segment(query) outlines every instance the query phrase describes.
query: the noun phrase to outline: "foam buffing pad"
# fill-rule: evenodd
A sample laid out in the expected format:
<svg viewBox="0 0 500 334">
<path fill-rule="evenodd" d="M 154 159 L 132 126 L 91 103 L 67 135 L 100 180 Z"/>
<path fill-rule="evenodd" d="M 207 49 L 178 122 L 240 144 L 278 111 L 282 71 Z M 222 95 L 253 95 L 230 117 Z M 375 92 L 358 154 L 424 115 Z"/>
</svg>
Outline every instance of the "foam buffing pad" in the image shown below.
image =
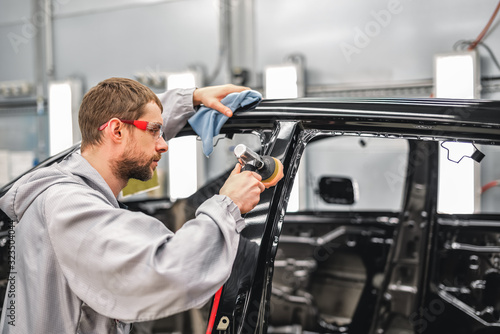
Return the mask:
<svg viewBox="0 0 500 334">
<path fill-rule="evenodd" d="M 275 185 L 284 177 L 282 163 L 276 158 L 269 156 L 261 156 L 250 149 L 243 144 L 239 144 L 234 149 L 234 153 L 242 166 L 242 171 L 252 171 L 258 173 L 262 179 L 261 181 L 267 189 Z"/>
<path fill-rule="evenodd" d="M 263 156 L 262 159 L 264 162 L 264 167 L 257 172 L 262 176 L 262 182 L 266 188 L 269 188 L 276 185 L 284 176 L 283 171 L 283 166 L 281 162 L 277 159 L 273 157 L 267 156 Z"/>
</svg>

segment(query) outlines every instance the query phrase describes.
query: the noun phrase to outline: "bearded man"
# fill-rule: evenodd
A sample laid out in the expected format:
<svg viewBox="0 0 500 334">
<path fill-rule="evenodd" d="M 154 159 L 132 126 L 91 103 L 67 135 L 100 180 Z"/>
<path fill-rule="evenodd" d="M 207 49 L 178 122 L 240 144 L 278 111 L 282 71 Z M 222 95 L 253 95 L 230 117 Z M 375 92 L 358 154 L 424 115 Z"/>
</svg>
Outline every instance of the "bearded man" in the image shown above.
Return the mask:
<svg viewBox="0 0 500 334">
<path fill-rule="evenodd" d="M 170 91 L 158 97 L 147 87 L 133 80 L 121 78 L 111 78 L 96 85 L 84 96 L 79 113 L 79 124 L 82 136 L 81 151 L 71 153 L 59 163 L 36 170 L 19 179 L 0 200 L 0 208 L 14 221 L 15 260 L 12 264 L 9 279 L 10 293 L 6 294 L 0 326 L 2 333 L 49 333 L 54 334 L 129 333 L 131 323 L 161 318 L 205 304 L 229 277 L 238 246 L 240 233 L 245 223 L 241 215 L 251 210 L 258 202 L 264 186 L 258 173 L 242 172 L 237 164 L 220 191 L 198 208 L 195 218 L 187 222 L 174 235 L 162 222 L 146 214 L 125 210 L 117 197 L 130 178 L 150 180 L 161 156 L 169 149 L 166 141 L 177 133 L 194 113 L 197 105 L 203 104 L 231 116 L 231 110 L 219 102 L 229 93 L 242 91 L 248 88 L 229 85 Z"/>
</svg>

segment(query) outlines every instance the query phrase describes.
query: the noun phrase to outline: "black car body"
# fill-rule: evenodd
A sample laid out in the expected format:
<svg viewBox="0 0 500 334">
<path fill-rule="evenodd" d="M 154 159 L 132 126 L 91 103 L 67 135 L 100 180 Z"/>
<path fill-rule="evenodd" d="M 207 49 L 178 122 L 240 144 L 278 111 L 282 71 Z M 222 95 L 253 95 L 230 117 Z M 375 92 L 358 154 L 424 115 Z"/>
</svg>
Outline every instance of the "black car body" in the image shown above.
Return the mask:
<svg viewBox="0 0 500 334">
<path fill-rule="evenodd" d="M 476 169 L 485 167 L 479 183 L 497 179 L 495 166 L 500 160 L 500 101 L 432 99 L 305 99 L 265 100 L 254 110 L 238 112 L 224 124 L 220 137 L 230 139 L 239 134 L 257 137 L 259 154 L 275 157 L 283 163 L 285 176 L 277 185 L 264 191 L 258 206 L 245 216 L 247 226 L 243 231 L 238 254 L 230 278 L 203 314 L 205 333 L 215 333 L 500 333 L 500 211 L 495 190 L 483 186 L 483 194 L 474 194 L 482 202 L 469 213 L 440 213 L 438 200 L 440 189 L 440 151 L 449 150 L 448 159 L 455 153 L 446 143 L 469 143 L 473 153 L 459 156 L 460 164 L 469 161 Z M 226 174 L 214 178 L 191 197 L 178 201 L 183 207 L 157 205 L 163 199 L 129 202 L 130 207 L 156 216 L 167 224 L 174 213 L 188 219 L 200 203 L 217 191 Z M 299 195 L 308 203 L 291 212 L 289 206 L 296 176 L 305 175 Z M 169 331 L 199 332 L 184 321 L 177 321 Z M 6 277 L 7 249 L 2 247 L 2 276 Z M 8 238 L 7 219 L 3 217 L 3 239 Z M 187 126 L 178 136 L 194 135 Z M 49 164 L 63 157 L 63 153 L 41 165 Z M 460 198 L 470 195 L 457 192 L 450 196 Z"/>
</svg>

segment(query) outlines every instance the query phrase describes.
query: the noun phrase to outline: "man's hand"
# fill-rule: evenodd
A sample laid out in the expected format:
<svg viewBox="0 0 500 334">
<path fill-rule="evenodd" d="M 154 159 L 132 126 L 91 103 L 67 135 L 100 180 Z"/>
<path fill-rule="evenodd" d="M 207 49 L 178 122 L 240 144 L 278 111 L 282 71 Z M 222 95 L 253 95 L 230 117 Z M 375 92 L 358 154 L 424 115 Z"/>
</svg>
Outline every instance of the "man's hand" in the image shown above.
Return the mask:
<svg viewBox="0 0 500 334">
<path fill-rule="evenodd" d="M 247 171 L 241 172 L 241 165 L 237 164 L 224 184 L 219 193 L 227 196 L 237 205 L 240 210 L 241 214 L 249 212 L 257 205 L 260 200 L 260 194 L 265 190 L 265 186 L 261 182 L 261 176 L 254 172 Z"/>
<path fill-rule="evenodd" d="M 230 93 L 241 92 L 245 90 L 249 90 L 250 88 L 242 86 L 238 86 L 230 84 L 215 86 L 210 86 L 196 89 L 193 94 L 193 105 L 196 106 L 202 104 L 209 108 L 214 109 L 229 117 L 233 116 L 230 108 L 223 105 L 220 101 Z"/>
</svg>

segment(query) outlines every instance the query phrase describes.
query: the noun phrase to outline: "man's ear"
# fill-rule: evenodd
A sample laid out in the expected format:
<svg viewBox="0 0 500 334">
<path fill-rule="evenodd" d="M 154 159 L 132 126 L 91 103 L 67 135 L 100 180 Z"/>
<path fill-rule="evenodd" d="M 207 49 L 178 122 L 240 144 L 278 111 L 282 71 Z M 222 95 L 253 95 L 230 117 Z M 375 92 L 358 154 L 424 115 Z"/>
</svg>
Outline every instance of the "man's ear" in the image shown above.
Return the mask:
<svg viewBox="0 0 500 334">
<path fill-rule="evenodd" d="M 109 121 L 109 124 L 107 128 L 111 140 L 116 143 L 122 142 L 124 137 L 123 136 L 123 132 L 124 128 L 123 127 L 123 123 L 116 118 L 114 118 Z"/>
</svg>

